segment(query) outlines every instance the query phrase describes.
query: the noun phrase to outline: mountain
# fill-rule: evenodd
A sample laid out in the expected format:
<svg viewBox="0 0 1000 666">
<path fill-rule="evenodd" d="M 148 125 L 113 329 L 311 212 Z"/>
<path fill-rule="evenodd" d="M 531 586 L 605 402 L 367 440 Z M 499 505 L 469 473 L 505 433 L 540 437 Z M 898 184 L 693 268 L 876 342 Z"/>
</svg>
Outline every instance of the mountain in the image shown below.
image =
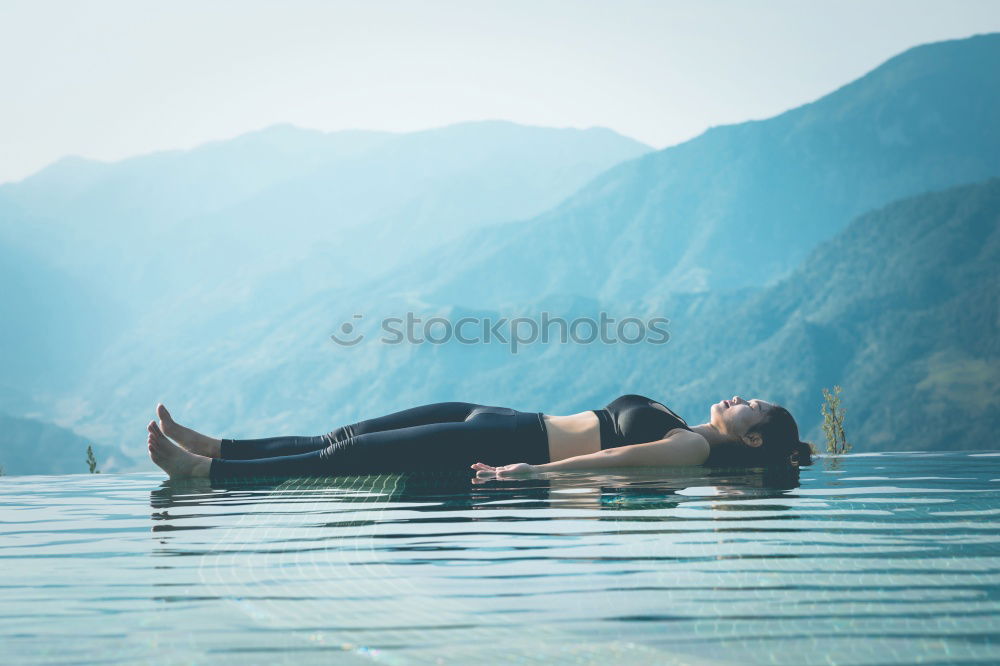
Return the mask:
<svg viewBox="0 0 1000 666">
<path fill-rule="evenodd" d="M 0 297 L 0 309 L 17 323 L 16 344 L 0 349 L 0 359 L 9 370 L 3 379 L 10 386 L 30 386 L 39 391 L 69 391 L 86 366 L 117 339 L 129 346 L 143 332 L 142 317 L 158 320 L 174 309 L 195 323 L 231 321 L 244 316 L 242 310 L 269 315 L 290 299 L 375 274 L 405 250 L 419 251 L 455 234 L 511 217 L 530 217 L 553 205 L 611 165 L 650 150 L 642 144 L 599 127 L 585 130 L 528 127 L 504 122 L 477 122 L 406 134 L 355 131 L 326 133 L 283 125 L 186 151 L 167 151 L 107 164 L 76 158 L 64 160 L 20 182 L 0 185 L 0 251 L 13 288 Z M 47 367 L 54 358 L 66 363 L 55 373 Z M 45 341 L 59 336 L 58 349 Z"/>
<path fill-rule="evenodd" d="M 455 125 L 401 136 L 351 160 L 328 164 L 301 178 L 286 181 L 228 208 L 188 218 L 174 236 L 158 239 L 160 251 L 169 256 L 194 254 L 206 258 L 195 271 L 185 271 L 173 291 L 187 295 L 193 289 L 204 292 L 204 282 L 215 284 L 223 293 L 214 302 L 225 308 L 234 289 L 252 295 L 255 308 L 286 304 L 289 293 L 302 300 L 319 291 L 352 286 L 396 269 L 403 261 L 448 241 L 501 222 L 530 218 L 559 203 L 608 167 L 648 152 L 649 148 L 601 127 L 585 130 L 527 127 L 506 122 L 490 121 Z"/>
<path fill-rule="evenodd" d="M 560 205 L 529 221 L 499 225 L 459 240 L 408 267 L 389 288 L 410 290 L 416 284 L 425 300 L 438 303 L 516 304 L 547 294 L 573 293 L 611 302 L 670 292 L 769 285 L 797 266 L 817 243 L 831 237 L 856 215 L 899 198 L 1000 175 L 1000 85 L 1000 33 L 917 46 L 889 60 L 866 75 L 815 101 L 765 120 L 713 128 L 692 140 L 614 167 Z"/>
<path fill-rule="evenodd" d="M 67 158 L 22 181 L 0 185 L 0 241 L 12 248 L 31 252 L 61 269 L 114 295 L 128 295 L 123 284 L 141 277 L 149 283 L 149 252 L 158 240 L 175 236 L 185 219 L 232 206 L 279 183 L 306 176 L 319 168 L 348 161 L 396 137 L 382 132 L 322 132 L 286 126 L 277 126 L 224 141 L 212 142 L 188 151 L 166 151 L 136 157 L 109 164 L 78 158 Z M 153 276 L 172 269 L 169 263 Z"/>
<path fill-rule="evenodd" d="M 33 253 L 0 244 L 0 284 L 4 285 L 0 303 L 0 353 L 4 368 L 2 388 L 15 389 L 6 382 L 16 383 L 17 394 L 34 391 L 45 391 L 47 385 L 54 393 L 59 387 L 53 385 L 53 379 L 63 376 L 78 376 L 89 370 L 94 350 L 103 349 L 116 333 L 112 324 L 122 307 L 92 286 L 79 282 L 66 272 Z M 10 410 L 21 407 L 21 402 L 7 394 L 0 396 L 0 403 Z"/>
<path fill-rule="evenodd" d="M 187 151 L 167 151 L 107 164 L 74 158 L 64 160 L 20 182 L 0 185 L 0 240 L 13 247 L 30 250 L 81 279 L 93 279 L 113 293 L 123 291 L 123 280 L 131 287 L 203 286 L 208 278 L 223 279 L 233 273 L 256 276 L 295 264 L 307 254 L 330 249 L 349 258 L 362 255 L 351 264 L 356 270 L 384 260 L 394 246 L 371 252 L 368 244 L 385 241 L 388 227 L 421 250 L 438 241 L 492 222 L 533 216 L 554 205 L 608 167 L 648 151 L 649 147 L 605 129 L 550 129 L 493 121 L 462 124 L 407 134 L 350 131 L 329 133 L 279 126 Z"/>
<path fill-rule="evenodd" d="M 129 460 L 109 447 L 94 444 L 70 431 L 40 420 L 15 417 L 0 412 L 0 430 L 3 434 L 3 446 L 0 455 L 0 467 L 5 475 L 60 474 L 89 473 L 87 458 L 87 447 L 92 446 L 98 470 L 102 472 L 121 471 L 120 464 Z"/>
</svg>

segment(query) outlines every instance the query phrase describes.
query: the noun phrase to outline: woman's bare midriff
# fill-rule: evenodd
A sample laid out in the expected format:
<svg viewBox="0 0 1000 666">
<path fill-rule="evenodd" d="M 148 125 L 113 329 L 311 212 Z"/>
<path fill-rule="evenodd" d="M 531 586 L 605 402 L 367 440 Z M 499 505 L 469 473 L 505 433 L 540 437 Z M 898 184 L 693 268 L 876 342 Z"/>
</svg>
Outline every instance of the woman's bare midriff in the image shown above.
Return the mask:
<svg viewBox="0 0 1000 666">
<path fill-rule="evenodd" d="M 600 423 L 596 414 L 591 410 L 570 415 L 560 416 L 543 414 L 548 439 L 549 455 L 550 462 L 581 455 L 593 453 L 600 451 Z"/>
</svg>

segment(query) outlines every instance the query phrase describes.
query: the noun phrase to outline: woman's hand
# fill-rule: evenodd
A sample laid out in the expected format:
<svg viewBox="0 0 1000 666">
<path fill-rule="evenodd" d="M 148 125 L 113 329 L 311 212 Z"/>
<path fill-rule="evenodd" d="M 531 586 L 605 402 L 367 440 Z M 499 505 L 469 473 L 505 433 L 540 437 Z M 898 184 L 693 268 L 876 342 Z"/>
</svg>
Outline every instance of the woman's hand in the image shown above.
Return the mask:
<svg viewBox="0 0 1000 666">
<path fill-rule="evenodd" d="M 527 463 L 516 463 L 498 467 L 493 466 L 480 462 L 471 465 L 471 468 L 476 470 L 476 478 L 487 478 L 491 477 L 500 478 L 505 478 L 519 475 L 530 474 L 536 471 L 535 466 Z"/>
</svg>

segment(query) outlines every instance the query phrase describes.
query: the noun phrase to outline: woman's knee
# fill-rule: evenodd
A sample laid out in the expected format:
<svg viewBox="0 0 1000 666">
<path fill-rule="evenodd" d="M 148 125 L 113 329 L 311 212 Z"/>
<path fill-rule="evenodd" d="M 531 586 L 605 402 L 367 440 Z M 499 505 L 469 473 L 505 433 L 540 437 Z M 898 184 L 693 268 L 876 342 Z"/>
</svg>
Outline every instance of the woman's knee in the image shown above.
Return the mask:
<svg viewBox="0 0 1000 666">
<path fill-rule="evenodd" d="M 319 451 L 318 457 L 321 468 L 330 473 L 347 471 L 358 448 L 355 437 L 346 437 L 348 438 L 331 441 L 328 446 Z"/>
<path fill-rule="evenodd" d="M 355 434 L 355 424 L 348 424 L 334 429 L 328 433 L 320 436 L 328 445 L 351 437 Z"/>
<path fill-rule="evenodd" d="M 395 442 L 390 432 L 380 432 L 371 434 L 363 434 L 334 442 L 320 452 L 319 467 L 328 475 L 353 474 L 366 474 L 397 471 L 401 472 L 417 469 L 426 452 L 419 447 L 405 446 L 403 441 Z"/>
</svg>

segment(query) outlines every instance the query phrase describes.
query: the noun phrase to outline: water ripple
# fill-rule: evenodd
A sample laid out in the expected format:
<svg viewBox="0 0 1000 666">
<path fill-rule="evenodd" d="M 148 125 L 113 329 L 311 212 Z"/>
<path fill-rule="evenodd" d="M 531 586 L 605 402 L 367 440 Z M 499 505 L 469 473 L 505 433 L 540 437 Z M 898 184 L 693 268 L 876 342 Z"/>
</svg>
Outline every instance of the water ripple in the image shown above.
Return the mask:
<svg viewBox="0 0 1000 666">
<path fill-rule="evenodd" d="M 8 663 L 244 662 L 255 657 L 275 663 L 469 663 L 485 657 L 496 663 L 837 664 L 982 663 L 1000 662 L 1000 486 L 1000 453 L 865 454 L 820 461 L 796 477 L 749 471 L 649 470 L 610 474 L 558 474 L 547 478 L 476 483 L 461 475 L 391 475 L 210 484 L 206 482 L 170 483 L 153 474 L 4 477 L 0 481 L 0 640 Z"/>
</svg>

